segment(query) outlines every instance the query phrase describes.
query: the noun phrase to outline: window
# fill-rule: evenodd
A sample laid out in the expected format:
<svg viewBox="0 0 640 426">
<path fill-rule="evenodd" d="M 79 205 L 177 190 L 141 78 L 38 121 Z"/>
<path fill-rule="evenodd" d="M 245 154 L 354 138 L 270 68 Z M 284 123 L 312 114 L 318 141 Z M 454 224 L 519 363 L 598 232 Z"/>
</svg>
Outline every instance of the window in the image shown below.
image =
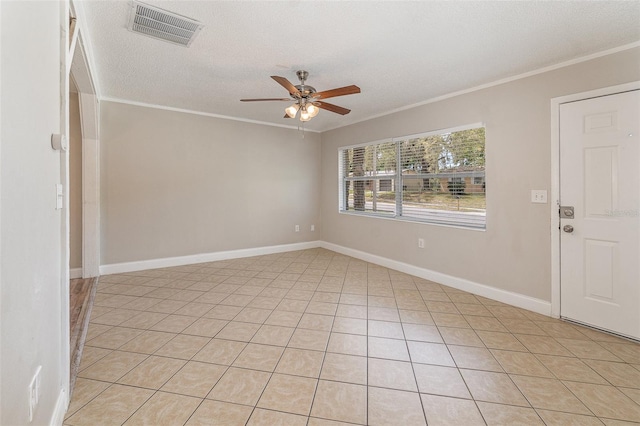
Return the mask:
<svg viewBox="0 0 640 426">
<path fill-rule="evenodd" d="M 486 219 L 485 152 L 485 129 L 481 124 L 440 131 L 343 148 L 339 149 L 339 207 L 341 212 L 377 216 L 407 220 L 485 229 Z"/>
</svg>

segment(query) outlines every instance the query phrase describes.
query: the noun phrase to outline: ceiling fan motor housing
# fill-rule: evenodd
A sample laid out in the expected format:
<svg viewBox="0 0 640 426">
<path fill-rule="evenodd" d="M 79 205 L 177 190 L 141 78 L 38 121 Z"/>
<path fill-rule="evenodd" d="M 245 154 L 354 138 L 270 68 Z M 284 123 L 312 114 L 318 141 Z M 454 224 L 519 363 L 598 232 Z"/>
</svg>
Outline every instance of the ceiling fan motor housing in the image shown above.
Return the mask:
<svg viewBox="0 0 640 426">
<path fill-rule="evenodd" d="M 301 83 L 301 84 L 295 86 L 298 90 L 302 98 L 307 98 L 314 93 L 316 93 L 316 89 L 311 86 L 305 85 L 305 82 L 308 77 L 309 73 L 303 70 L 298 70 L 296 73 Z"/>
<path fill-rule="evenodd" d="M 298 90 L 302 98 L 308 98 L 315 93 L 316 93 L 316 89 L 311 86 L 305 85 L 297 85 L 295 86 Z M 295 96 L 291 95 L 295 98 L 297 97 Z"/>
</svg>

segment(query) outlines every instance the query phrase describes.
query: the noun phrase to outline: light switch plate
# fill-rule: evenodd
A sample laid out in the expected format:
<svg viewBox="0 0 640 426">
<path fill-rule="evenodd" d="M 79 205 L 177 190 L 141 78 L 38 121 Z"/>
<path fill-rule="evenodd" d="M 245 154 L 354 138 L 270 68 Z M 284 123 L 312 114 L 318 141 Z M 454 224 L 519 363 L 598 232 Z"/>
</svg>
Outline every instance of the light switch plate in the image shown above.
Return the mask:
<svg viewBox="0 0 640 426">
<path fill-rule="evenodd" d="M 531 202 L 534 203 L 541 203 L 546 204 L 547 202 L 547 190 L 531 190 Z"/>
</svg>

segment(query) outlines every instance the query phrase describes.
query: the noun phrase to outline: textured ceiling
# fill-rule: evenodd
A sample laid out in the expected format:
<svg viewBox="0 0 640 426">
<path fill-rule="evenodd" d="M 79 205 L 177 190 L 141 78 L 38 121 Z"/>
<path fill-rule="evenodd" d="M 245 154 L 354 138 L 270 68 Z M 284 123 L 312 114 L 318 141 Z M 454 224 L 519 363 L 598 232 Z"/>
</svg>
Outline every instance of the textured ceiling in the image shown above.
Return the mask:
<svg viewBox="0 0 640 426">
<path fill-rule="evenodd" d="M 84 0 L 79 8 L 92 49 L 98 89 L 101 97 L 184 109 L 294 127 L 300 121 L 283 118 L 286 102 L 241 103 L 240 98 L 287 97 L 286 91 L 268 76 L 281 75 L 298 85 L 295 70 L 304 69 L 310 73 L 307 83 L 319 91 L 354 84 L 363 89 L 361 94 L 332 98 L 330 102 L 353 110 L 343 117 L 325 110 L 305 125 L 306 129 L 322 131 L 343 126 L 445 95 L 631 43 L 640 41 L 640 1 L 584 2 L 503 2 L 305 1 L 264 2 L 250 1 L 150 1 L 146 3 L 201 21 L 205 26 L 191 46 L 186 48 L 129 32 L 126 28 L 131 2 Z"/>
</svg>

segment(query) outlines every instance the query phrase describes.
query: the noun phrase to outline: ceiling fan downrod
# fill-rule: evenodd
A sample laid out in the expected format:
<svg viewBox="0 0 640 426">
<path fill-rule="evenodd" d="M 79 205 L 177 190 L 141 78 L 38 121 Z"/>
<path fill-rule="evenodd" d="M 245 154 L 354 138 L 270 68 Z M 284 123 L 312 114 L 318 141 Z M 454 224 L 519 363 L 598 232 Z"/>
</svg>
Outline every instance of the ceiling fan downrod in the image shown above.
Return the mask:
<svg viewBox="0 0 640 426">
<path fill-rule="evenodd" d="M 298 70 L 296 73 L 302 85 L 304 85 L 304 83 L 308 77 L 309 73 L 306 71 L 302 70 Z"/>
</svg>

